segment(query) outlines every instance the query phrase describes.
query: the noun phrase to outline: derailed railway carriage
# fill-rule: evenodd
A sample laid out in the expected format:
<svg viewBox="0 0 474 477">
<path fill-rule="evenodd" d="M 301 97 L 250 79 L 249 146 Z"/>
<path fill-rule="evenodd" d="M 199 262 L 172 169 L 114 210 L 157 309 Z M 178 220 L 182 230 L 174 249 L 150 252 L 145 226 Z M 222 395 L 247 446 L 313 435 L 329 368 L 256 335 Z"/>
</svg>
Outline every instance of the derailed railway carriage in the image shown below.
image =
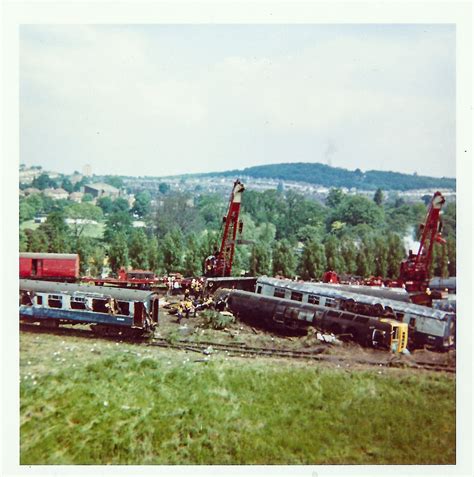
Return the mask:
<svg viewBox="0 0 474 477">
<path fill-rule="evenodd" d="M 20 319 L 27 322 L 51 323 L 55 326 L 62 324 L 90 324 L 101 330 L 122 330 L 129 329 L 136 333 L 153 331 L 158 323 L 159 300 L 157 292 L 94 286 L 30 280 L 20 280 Z"/>
<path fill-rule="evenodd" d="M 284 330 L 306 330 L 310 325 L 325 332 L 331 332 L 342 337 L 354 340 L 364 346 L 381 347 L 396 352 L 402 352 L 407 348 L 408 328 L 407 324 L 388 318 L 369 317 L 326 307 L 314 304 L 302 303 L 289 299 L 264 296 L 254 293 L 237 290 L 222 289 L 216 294 L 218 298 L 225 299 L 227 308 L 234 314 L 244 320 L 248 320 L 274 328 Z"/>
<path fill-rule="evenodd" d="M 440 349 L 447 349 L 455 345 L 455 314 L 414 304 L 386 298 L 353 293 L 333 287 L 316 283 L 300 282 L 272 278 L 264 276 L 257 278 L 256 293 L 265 296 L 274 297 L 296 301 L 303 303 L 313 304 L 368 316 L 392 318 L 407 324 L 409 328 L 410 342 L 418 347 L 427 344 Z"/>
</svg>

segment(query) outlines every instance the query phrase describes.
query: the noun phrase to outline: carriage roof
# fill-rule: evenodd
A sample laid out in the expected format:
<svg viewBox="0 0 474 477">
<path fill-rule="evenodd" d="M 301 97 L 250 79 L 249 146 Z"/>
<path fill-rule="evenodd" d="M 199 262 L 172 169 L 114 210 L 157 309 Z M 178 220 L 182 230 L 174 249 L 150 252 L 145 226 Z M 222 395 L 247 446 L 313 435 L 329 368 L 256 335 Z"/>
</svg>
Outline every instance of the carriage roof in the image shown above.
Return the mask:
<svg viewBox="0 0 474 477">
<path fill-rule="evenodd" d="M 389 307 L 394 310 L 406 313 L 412 313 L 421 316 L 443 320 L 448 317 L 450 313 L 437 310 L 423 306 L 410 303 L 406 303 L 396 300 L 355 293 L 343 290 L 324 284 L 301 282 L 279 279 L 264 276 L 257 279 L 257 283 L 266 283 L 276 287 L 285 288 L 296 291 L 317 294 L 336 299 L 352 299 L 356 302 L 373 305 L 381 304 L 385 307 Z"/>
<path fill-rule="evenodd" d="M 29 291 L 40 293 L 51 293 L 84 296 L 91 296 L 97 298 L 108 298 L 110 297 L 125 301 L 144 301 L 153 295 L 157 295 L 157 293 L 152 291 L 146 290 L 127 289 L 110 287 L 87 285 L 81 285 L 70 283 L 52 282 L 32 280 L 22 279 L 20 282 L 20 290 Z"/>
</svg>

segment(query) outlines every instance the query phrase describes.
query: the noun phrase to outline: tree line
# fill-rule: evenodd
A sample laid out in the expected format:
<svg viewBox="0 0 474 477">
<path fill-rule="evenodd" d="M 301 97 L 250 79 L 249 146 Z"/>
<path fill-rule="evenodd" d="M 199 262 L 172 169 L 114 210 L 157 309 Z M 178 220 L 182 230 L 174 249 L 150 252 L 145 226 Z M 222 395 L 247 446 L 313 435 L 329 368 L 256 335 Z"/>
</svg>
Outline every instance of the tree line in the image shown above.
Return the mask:
<svg viewBox="0 0 474 477">
<path fill-rule="evenodd" d="M 293 191 L 279 189 L 261 192 L 246 190 L 243 197 L 241 217 L 244 223 L 243 239 L 250 241 L 251 245 L 236 245 L 233 274 L 299 276 L 305 280 L 320 279 L 325 270 L 333 270 L 340 274 L 394 278 L 398 276 L 400 262 L 406 254 L 402 238 L 413 235 L 417 239 L 418 224 L 423 221 L 426 213 L 426 205 L 422 199 L 418 203 L 408 204 L 401 198 L 385 198 L 382 190 L 378 189 L 372 198 L 344 193 L 338 188 L 332 189 L 323 203 L 308 199 Z M 34 230 L 22 227 L 20 231 L 20 247 L 21 251 L 79 253 L 81 260 L 81 274 L 99 275 L 105 258 L 114 274 L 121 266 L 152 270 L 158 274 L 180 272 L 187 276 L 201 275 L 204 260 L 220 242 L 222 219 L 228 205 L 227 200 L 216 194 L 204 193 L 193 195 L 167 190 L 153 196 L 147 192 L 137 192 L 133 205 L 121 197 L 114 200 L 104 197 L 97 200 L 96 205 L 89 202 L 75 204 L 68 201 L 52 201 L 39 193 L 20 199 L 20 223 L 40 212 L 48 216 L 46 221 Z M 447 247 L 435 246 L 432 273 L 437 276 L 456 275 L 456 211 L 455 202 L 444 206 L 444 236 L 447 240 Z M 144 221 L 144 227 L 134 227 L 134 220 Z M 97 235 L 90 232 L 102 226 L 103 232 Z M 66 225 L 66 217 L 75 220 L 71 225 Z M 100 225 L 89 225 L 95 221 Z"/>
</svg>

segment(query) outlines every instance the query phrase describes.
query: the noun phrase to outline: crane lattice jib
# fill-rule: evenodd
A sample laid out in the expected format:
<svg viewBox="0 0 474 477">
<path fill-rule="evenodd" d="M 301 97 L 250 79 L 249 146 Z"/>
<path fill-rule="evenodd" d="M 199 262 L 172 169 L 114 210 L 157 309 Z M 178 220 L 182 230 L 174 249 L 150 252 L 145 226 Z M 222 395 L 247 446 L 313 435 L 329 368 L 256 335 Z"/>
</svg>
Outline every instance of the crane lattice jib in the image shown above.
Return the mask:
<svg viewBox="0 0 474 477">
<path fill-rule="evenodd" d="M 231 273 L 236 241 L 236 237 L 238 229 L 238 221 L 240 210 L 242 195 L 242 193 L 245 189 L 243 184 L 237 179 L 234 184 L 230 197 L 228 212 L 225 221 L 220 250 L 220 255 L 222 266 L 219 275 L 225 276 L 229 276 Z"/>
<path fill-rule="evenodd" d="M 422 228 L 423 228 L 418 252 L 415 259 L 416 269 L 421 270 L 427 273 L 431 262 L 433 248 L 435 241 L 441 243 L 445 243 L 440 234 L 440 225 L 441 227 L 440 216 L 441 209 L 445 201 L 445 199 L 440 192 L 436 192 L 432 199 Z"/>
</svg>

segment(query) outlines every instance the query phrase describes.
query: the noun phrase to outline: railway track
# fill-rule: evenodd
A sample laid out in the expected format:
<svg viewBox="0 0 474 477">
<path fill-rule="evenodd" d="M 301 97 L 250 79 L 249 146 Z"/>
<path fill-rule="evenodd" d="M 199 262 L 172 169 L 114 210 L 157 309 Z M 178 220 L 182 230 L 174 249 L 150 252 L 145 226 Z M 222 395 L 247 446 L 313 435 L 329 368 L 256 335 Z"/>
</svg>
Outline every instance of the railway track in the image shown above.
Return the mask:
<svg viewBox="0 0 474 477">
<path fill-rule="evenodd" d="M 126 343 L 187 351 L 197 353 L 208 357 L 212 355 L 222 355 L 232 357 L 255 358 L 262 357 L 285 358 L 329 363 L 342 366 L 353 364 L 358 364 L 377 367 L 398 367 L 408 369 L 416 369 L 452 373 L 456 372 L 455 366 L 439 363 L 433 363 L 421 360 L 403 361 L 395 359 L 387 353 L 387 359 L 383 360 L 323 354 L 327 350 L 327 346 L 321 346 L 311 351 L 304 351 L 288 349 L 270 348 L 248 346 L 244 343 L 229 344 L 206 341 L 193 341 L 187 340 L 169 341 L 164 339 L 148 338 L 139 338 L 123 334 L 107 335 L 99 335 L 88 329 L 58 328 L 52 328 L 29 324 L 20 324 L 20 329 L 27 332 L 42 333 L 64 336 L 72 336 L 90 339 L 119 340 Z"/>
</svg>

